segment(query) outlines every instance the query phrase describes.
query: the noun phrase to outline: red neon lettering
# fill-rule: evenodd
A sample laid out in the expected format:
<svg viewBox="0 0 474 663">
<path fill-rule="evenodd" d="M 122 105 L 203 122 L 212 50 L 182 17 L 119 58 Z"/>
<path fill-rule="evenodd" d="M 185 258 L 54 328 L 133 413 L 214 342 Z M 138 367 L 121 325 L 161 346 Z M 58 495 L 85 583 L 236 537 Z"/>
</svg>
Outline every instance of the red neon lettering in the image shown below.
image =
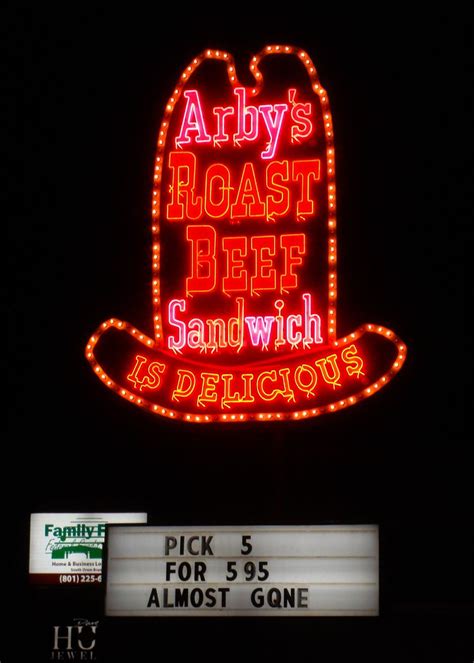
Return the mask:
<svg viewBox="0 0 474 663">
<path fill-rule="evenodd" d="M 300 390 L 305 392 L 308 398 L 315 395 L 314 390 L 317 384 L 318 378 L 316 370 L 308 364 L 303 364 L 298 366 L 295 372 L 295 382 L 297 386 Z M 303 378 L 304 373 L 309 375 L 309 380 L 304 382 Z"/>
<path fill-rule="evenodd" d="M 186 331 L 186 326 L 183 322 L 176 318 L 175 314 L 176 310 L 183 312 L 186 310 L 186 304 L 185 300 L 170 300 L 168 308 L 168 316 L 169 324 L 179 329 L 179 334 L 178 338 L 170 335 L 168 337 L 168 346 L 171 350 L 180 352 L 185 345 Z"/>
<path fill-rule="evenodd" d="M 197 405 L 203 407 L 208 403 L 216 403 L 218 396 L 216 389 L 216 387 L 219 382 L 220 377 L 219 374 L 213 373 L 201 372 L 200 376 L 202 380 L 201 391 L 197 398 Z"/>
<path fill-rule="evenodd" d="M 194 373 L 188 370 L 184 369 L 178 369 L 177 372 L 178 379 L 177 384 L 173 392 L 171 397 L 173 401 L 178 401 L 183 398 L 187 398 L 193 393 L 196 383 L 196 379 Z"/>
<path fill-rule="evenodd" d="M 297 203 L 296 210 L 297 218 L 311 216 L 314 212 L 314 202 L 310 195 L 310 180 L 317 181 L 320 179 L 320 159 L 311 159 L 309 160 L 295 160 L 292 164 L 292 175 L 293 181 L 299 180 L 300 186 L 300 198 Z"/>
<path fill-rule="evenodd" d="M 291 109 L 291 118 L 293 122 L 291 129 L 291 138 L 292 142 L 300 143 L 300 140 L 309 137 L 313 132 L 314 128 L 310 117 L 312 113 L 312 104 L 308 102 L 308 103 L 295 102 L 296 89 L 288 89 L 289 96 L 289 100 L 292 106 Z"/>
<path fill-rule="evenodd" d="M 259 111 L 262 115 L 269 135 L 269 140 L 267 144 L 267 148 L 260 155 L 262 159 L 270 159 L 274 157 L 281 132 L 283 118 L 288 109 L 288 104 L 275 104 L 273 105 L 262 105 L 259 107 Z"/>
<path fill-rule="evenodd" d="M 251 290 L 252 294 L 256 293 L 263 290 L 276 290 L 276 269 L 273 268 L 274 262 L 272 259 L 276 256 L 276 237 L 273 235 L 255 236 L 251 237 L 251 248 L 255 253 L 255 274 L 251 279 Z"/>
<path fill-rule="evenodd" d="M 337 362 L 337 354 L 333 354 L 321 359 L 320 359 L 315 362 L 321 372 L 323 378 L 326 383 L 332 385 L 334 390 L 336 386 L 340 387 L 341 385 L 339 382 L 340 377 L 340 373 Z M 332 374 L 331 376 L 326 366 L 329 363 L 331 370 Z"/>
<path fill-rule="evenodd" d="M 272 161 L 267 166 L 266 171 L 267 189 L 272 192 L 278 194 L 278 197 L 268 194 L 266 198 L 267 214 L 268 221 L 274 221 L 273 216 L 281 217 L 286 215 L 290 208 L 290 195 L 289 188 L 281 182 L 288 182 L 289 178 L 289 166 L 288 161 Z"/>
<path fill-rule="evenodd" d="M 357 355 L 358 350 L 354 344 L 352 344 L 344 349 L 341 354 L 342 360 L 347 364 L 346 371 L 349 376 L 355 375 L 359 376 L 364 374 L 362 370 L 363 368 L 363 361 L 360 356 Z"/>
<path fill-rule="evenodd" d="M 241 403 L 250 403 L 256 401 L 252 393 L 251 386 L 254 377 L 253 373 L 246 373 L 241 375 L 243 391 L 241 392 L 235 390 L 231 394 L 231 387 L 235 377 L 234 374 L 228 373 L 220 375 L 224 384 L 222 401 L 220 406 L 230 408 L 231 405 Z"/>
<path fill-rule="evenodd" d="M 201 319 L 197 318 L 192 318 L 188 323 L 187 344 L 189 348 L 194 349 L 204 350 L 206 346 L 205 341 L 205 327 L 204 323 Z"/>
<path fill-rule="evenodd" d="M 265 206 L 261 199 L 258 187 L 253 163 L 247 161 L 244 165 L 238 191 L 235 202 L 231 205 L 231 217 L 235 219 L 247 217 L 261 217 L 265 215 Z"/>
<path fill-rule="evenodd" d="M 293 347 L 297 347 L 299 343 L 301 343 L 303 337 L 301 331 L 295 332 L 294 328 L 295 324 L 301 326 L 302 322 L 302 315 L 288 315 L 286 324 L 287 328 L 287 337 L 288 341 Z"/>
<path fill-rule="evenodd" d="M 285 398 L 289 401 L 294 401 L 295 399 L 294 393 L 289 384 L 289 378 L 290 368 L 284 368 L 278 370 L 278 378 L 276 370 L 263 371 L 257 376 L 256 387 L 260 398 L 265 401 L 272 401 L 279 395 Z M 275 383 L 279 377 L 282 378 L 282 389 L 275 386 L 271 391 L 266 391 L 266 384 L 269 380 Z"/>
<path fill-rule="evenodd" d="M 211 136 L 207 133 L 204 120 L 199 93 L 197 90 L 184 90 L 183 95 L 186 100 L 186 106 L 183 117 L 179 136 L 175 140 L 176 147 L 181 148 L 183 144 L 189 144 L 191 141 L 191 137 L 189 134 L 193 135 L 197 143 L 211 143 Z"/>
<path fill-rule="evenodd" d="M 167 206 L 167 213 L 169 221 L 180 220 L 186 217 L 190 220 L 198 220 L 202 215 L 202 197 L 196 195 L 195 191 L 196 183 L 196 158 L 194 154 L 190 152 L 170 152 L 169 157 L 169 166 L 172 171 L 172 176 L 170 188 L 171 197 L 171 201 Z"/>
<path fill-rule="evenodd" d="M 226 255 L 226 274 L 223 279 L 222 286 L 223 292 L 238 292 L 247 290 L 247 271 L 245 267 L 245 262 L 242 258 L 247 256 L 247 237 L 222 237 L 222 247 Z"/>
<path fill-rule="evenodd" d="M 270 341 L 271 333 L 274 320 L 274 316 L 247 316 L 244 318 L 247 325 L 252 345 L 257 346 L 261 345 L 263 349 L 267 349 Z"/>
<path fill-rule="evenodd" d="M 234 136 L 234 143 L 240 146 L 239 143 L 243 141 L 251 142 L 257 139 L 259 131 L 258 122 L 258 111 L 256 107 L 252 106 L 246 106 L 246 88 L 236 87 L 233 92 L 237 97 L 237 130 Z"/>
<path fill-rule="evenodd" d="M 231 177 L 229 169 L 225 165 L 218 163 L 214 163 L 207 169 L 205 179 L 205 187 L 204 204 L 206 215 L 216 219 L 222 218 L 227 214 L 230 203 Z"/>
<path fill-rule="evenodd" d="M 191 276 L 186 278 L 186 293 L 189 294 L 200 292 L 209 292 L 215 289 L 216 283 L 216 232 L 212 226 L 196 226 L 188 225 L 186 229 L 186 239 L 191 242 Z"/>
<path fill-rule="evenodd" d="M 298 288 L 298 278 L 294 271 L 297 266 L 301 266 L 303 262 L 303 257 L 306 252 L 305 234 L 288 234 L 280 236 L 280 245 L 284 252 L 284 271 L 281 275 L 280 280 L 280 292 L 285 292 L 290 289 Z"/>
<path fill-rule="evenodd" d="M 143 389 L 156 390 L 161 384 L 160 374 L 164 372 L 166 367 L 164 364 L 155 361 L 148 364 L 145 372 L 140 370 L 147 361 L 146 357 L 137 354 L 134 368 L 127 377 L 128 380 L 133 383 L 134 387 L 142 391 Z"/>
<path fill-rule="evenodd" d="M 306 347 L 314 343 L 318 344 L 323 342 L 321 335 L 321 322 L 320 317 L 317 313 L 312 313 L 311 309 L 312 297 L 308 292 L 302 295 L 304 302 L 304 329 L 305 333 L 303 341 Z"/>
<path fill-rule="evenodd" d="M 217 132 L 214 136 L 213 143 L 219 147 L 222 142 L 228 143 L 230 139 L 229 134 L 225 130 L 225 117 L 234 114 L 234 107 L 214 107 L 213 112 L 217 118 Z"/>
</svg>

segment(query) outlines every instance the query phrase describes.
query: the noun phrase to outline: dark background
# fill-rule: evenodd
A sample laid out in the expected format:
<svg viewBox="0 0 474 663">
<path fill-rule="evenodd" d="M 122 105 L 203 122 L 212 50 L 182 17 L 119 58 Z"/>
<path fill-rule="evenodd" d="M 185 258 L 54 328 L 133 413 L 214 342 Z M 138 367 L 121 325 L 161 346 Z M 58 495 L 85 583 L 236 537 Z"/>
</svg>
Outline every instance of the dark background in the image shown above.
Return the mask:
<svg viewBox="0 0 474 663">
<path fill-rule="evenodd" d="M 105 661 L 186 660 L 471 661 L 472 597 L 472 466 L 468 461 L 473 437 L 467 411 L 472 401 L 472 346 L 465 319 L 471 292 L 467 283 L 468 240 L 472 238 L 470 125 L 472 121 L 471 17 L 466 13 L 427 14 L 415 19 L 409 6 L 348 15 L 342 7 L 330 15 L 289 4 L 286 10 L 236 6 L 204 15 L 198 8 L 135 13 L 76 8 L 51 11 L 15 11 L 6 25 L 9 50 L 7 81 L 12 86 L 13 114 L 5 125 L 13 157 L 3 185 L 13 204 L 8 247 L 13 300 L 8 304 L 10 381 L 7 396 L 11 427 L 5 439 L 4 474 L 15 486 L 4 490 L 3 510 L 11 519 L 14 544 L 9 562 L 15 622 L 21 635 L 8 628 L 1 637 L 0 661 L 46 661 L 52 646 L 52 624 L 68 624 L 76 616 L 100 618 L 100 654 Z M 202 427 L 159 419 L 116 397 L 95 378 L 82 354 L 89 336 L 104 319 L 117 316 L 151 332 L 150 204 L 155 144 L 163 107 L 184 65 L 205 47 L 227 49 L 244 63 L 267 43 L 293 43 L 311 54 L 330 99 L 335 131 L 338 198 L 339 336 L 368 321 L 388 326 L 408 344 L 408 359 L 400 374 L 381 393 L 346 411 L 300 423 Z M 197 619 L 102 620 L 102 599 L 95 588 L 28 588 L 29 514 L 36 511 L 148 511 L 150 523 L 180 525 L 379 523 L 381 542 L 381 617 L 373 619 Z"/>
</svg>

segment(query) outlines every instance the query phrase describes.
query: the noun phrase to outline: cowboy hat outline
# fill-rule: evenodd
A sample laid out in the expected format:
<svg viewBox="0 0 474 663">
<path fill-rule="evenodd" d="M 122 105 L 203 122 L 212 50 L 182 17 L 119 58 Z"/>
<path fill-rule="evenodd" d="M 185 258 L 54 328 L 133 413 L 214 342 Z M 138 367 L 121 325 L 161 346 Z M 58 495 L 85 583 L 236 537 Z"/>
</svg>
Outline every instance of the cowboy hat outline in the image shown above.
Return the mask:
<svg viewBox="0 0 474 663">
<path fill-rule="evenodd" d="M 253 86 L 244 88 L 238 79 L 234 60 L 228 52 L 208 49 L 192 60 L 181 74 L 166 107 L 160 128 L 155 163 L 152 214 L 152 258 L 153 336 L 146 334 L 123 320 L 112 318 L 102 323 L 89 340 L 86 349 L 86 356 L 96 374 L 106 385 L 128 401 L 154 413 L 172 418 L 201 423 L 214 421 L 229 422 L 309 418 L 348 407 L 376 393 L 400 370 L 406 358 L 406 346 L 392 330 L 380 325 L 366 324 L 339 339 L 336 326 L 337 280 L 336 206 L 334 135 L 327 93 L 319 82 L 314 64 L 306 52 L 289 45 L 274 45 L 266 47 L 250 60 L 250 70 L 255 82 Z M 170 177 L 166 167 L 170 149 L 183 149 L 175 143 L 176 109 L 182 110 L 186 91 L 205 63 L 213 62 L 225 67 L 231 92 L 244 89 L 249 99 L 257 98 L 264 88 L 264 78 L 260 65 L 267 58 L 275 55 L 291 55 L 303 68 L 312 93 L 320 111 L 321 130 L 324 134 L 322 160 L 325 173 L 324 186 L 327 190 L 323 206 L 323 221 L 326 234 L 327 262 L 326 284 L 320 280 L 317 293 L 323 292 L 325 313 L 322 324 L 325 343 L 315 352 L 304 348 L 291 352 L 270 352 L 261 360 L 261 352 L 239 356 L 238 363 L 224 360 L 220 356 L 206 357 L 206 363 L 192 352 L 181 358 L 168 351 L 164 343 L 168 335 L 163 318 L 161 240 L 167 221 L 163 197 L 170 185 Z M 230 370 L 241 377 L 255 370 L 269 382 L 269 375 L 285 362 L 293 365 L 299 373 L 300 399 L 292 398 L 288 390 L 279 389 L 277 403 L 270 405 L 261 398 L 259 403 L 246 398 L 207 400 L 198 398 L 192 406 L 186 405 L 187 397 L 175 398 L 176 392 L 165 394 L 163 388 L 170 376 L 199 374 L 228 376 Z M 344 355 L 353 359 L 355 346 L 363 360 L 363 367 L 348 361 L 343 365 L 349 385 L 340 395 L 335 389 L 341 385 L 331 372 Z M 315 363 L 320 370 L 318 388 L 314 382 Z M 308 381 L 302 379 L 302 375 L 309 376 Z"/>
</svg>

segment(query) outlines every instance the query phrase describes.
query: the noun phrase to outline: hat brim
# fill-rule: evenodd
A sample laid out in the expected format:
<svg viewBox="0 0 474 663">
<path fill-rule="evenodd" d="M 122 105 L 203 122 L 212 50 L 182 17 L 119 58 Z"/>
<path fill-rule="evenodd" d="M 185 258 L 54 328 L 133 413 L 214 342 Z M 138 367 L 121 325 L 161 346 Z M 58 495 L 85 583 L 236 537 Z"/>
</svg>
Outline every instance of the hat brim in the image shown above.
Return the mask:
<svg viewBox="0 0 474 663">
<path fill-rule="evenodd" d="M 406 357 L 406 346 L 394 332 L 380 325 L 366 324 L 331 344 L 308 350 L 299 350 L 250 363 L 219 364 L 215 356 L 191 358 L 167 351 L 152 338 L 120 319 L 110 319 L 102 324 L 88 341 L 85 354 L 95 374 L 105 385 L 129 402 L 154 414 L 195 423 L 285 420 L 299 420 L 335 412 L 356 404 L 380 391 L 402 367 Z"/>
</svg>

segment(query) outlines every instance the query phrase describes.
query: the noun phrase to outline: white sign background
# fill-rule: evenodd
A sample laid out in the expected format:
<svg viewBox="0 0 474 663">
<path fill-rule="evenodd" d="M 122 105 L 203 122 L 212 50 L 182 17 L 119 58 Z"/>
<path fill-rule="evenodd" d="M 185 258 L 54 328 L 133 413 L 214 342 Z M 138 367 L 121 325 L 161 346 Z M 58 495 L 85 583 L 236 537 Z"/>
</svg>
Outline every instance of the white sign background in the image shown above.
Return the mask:
<svg viewBox="0 0 474 663">
<path fill-rule="evenodd" d="M 29 569 L 30 575 L 46 575 L 50 576 L 86 574 L 100 574 L 102 570 L 102 549 L 105 538 L 104 526 L 110 523 L 147 523 L 147 513 L 33 513 L 30 520 L 30 554 Z M 88 559 L 86 553 L 68 553 L 55 560 L 53 556 L 53 550 L 61 551 L 62 548 L 82 546 L 100 549 L 100 557 Z"/>
<path fill-rule="evenodd" d="M 255 527 L 145 527 L 111 526 L 107 541 L 106 615 L 114 616 L 378 616 L 379 584 L 378 559 L 378 527 L 373 525 L 361 526 L 330 526 Z"/>
</svg>

